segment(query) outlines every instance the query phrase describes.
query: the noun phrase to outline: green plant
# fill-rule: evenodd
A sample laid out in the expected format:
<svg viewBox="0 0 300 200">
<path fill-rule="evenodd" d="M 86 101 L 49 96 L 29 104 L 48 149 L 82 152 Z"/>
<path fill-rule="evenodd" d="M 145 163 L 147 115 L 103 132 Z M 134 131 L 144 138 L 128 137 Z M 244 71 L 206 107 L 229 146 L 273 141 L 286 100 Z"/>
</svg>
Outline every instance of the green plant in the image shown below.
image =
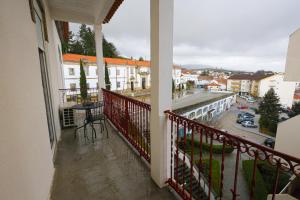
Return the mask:
<svg viewBox="0 0 300 200">
<path fill-rule="evenodd" d="M 266 199 L 268 194 L 273 192 L 273 187 L 276 177 L 276 167 L 269 164 L 265 161 L 257 161 L 256 172 L 255 184 L 254 193 L 254 199 L 257 200 L 264 200 Z M 254 160 L 246 160 L 242 162 L 242 165 L 245 177 L 248 184 L 250 190 L 252 183 L 252 177 L 254 164 Z M 281 191 L 288 182 L 289 180 L 289 175 L 281 171 L 279 174 L 277 192 Z"/>
<path fill-rule="evenodd" d="M 261 174 L 257 167 L 256 168 L 256 173 L 254 193 L 254 199 L 257 200 L 263 200 L 267 199 L 268 191 L 265 184 Z M 249 190 L 251 189 L 252 181 L 253 169 L 254 165 L 254 161 L 252 160 L 245 160 L 242 162 L 242 166 L 245 178 L 249 188 Z"/>
<path fill-rule="evenodd" d="M 263 98 L 262 102 L 259 105 L 259 111 L 260 115 L 259 124 L 261 128 L 265 128 L 269 130 L 273 135 L 276 135 L 277 125 L 279 121 L 279 114 L 280 108 L 279 99 L 275 92 L 273 88 L 271 88 L 265 95 Z"/>
<path fill-rule="evenodd" d="M 221 178 L 220 169 L 220 162 L 218 160 L 212 159 L 212 174 L 211 179 L 212 187 L 215 193 L 219 196 L 220 194 L 220 176 Z M 202 171 L 204 175 L 207 179 L 208 181 L 209 173 L 210 159 L 206 159 L 202 160 Z M 200 160 L 196 161 L 197 166 L 199 166 L 199 161 Z"/>
<path fill-rule="evenodd" d="M 83 68 L 84 66 L 83 67 L 83 62 L 80 58 L 80 93 L 83 101 L 86 100 L 87 100 L 87 95 L 88 97 L 87 91 L 87 87 L 86 76 Z"/>
<path fill-rule="evenodd" d="M 111 84 L 109 75 L 108 71 L 107 62 L 105 62 L 105 88 L 108 90 L 112 89 L 111 88 Z"/>
<path fill-rule="evenodd" d="M 223 145 L 221 144 L 213 144 L 212 147 L 212 152 L 216 154 L 222 154 Z M 196 150 L 195 154 L 199 152 L 200 145 L 200 141 L 198 141 L 194 140 L 194 150 Z M 202 150 L 210 152 L 210 144 L 203 142 L 202 143 Z M 225 145 L 224 152 L 227 153 L 232 153 L 234 150 L 234 148 L 228 145 Z M 187 151 L 191 151 L 191 138 L 187 138 L 186 141 L 186 149 Z"/>
</svg>

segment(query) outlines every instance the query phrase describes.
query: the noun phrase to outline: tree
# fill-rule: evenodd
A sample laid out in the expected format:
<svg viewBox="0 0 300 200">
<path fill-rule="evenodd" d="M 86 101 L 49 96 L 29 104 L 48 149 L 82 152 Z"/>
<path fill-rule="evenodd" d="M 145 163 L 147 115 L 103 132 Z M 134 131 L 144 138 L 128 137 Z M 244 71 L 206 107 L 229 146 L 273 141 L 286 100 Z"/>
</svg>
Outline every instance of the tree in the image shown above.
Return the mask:
<svg viewBox="0 0 300 200">
<path fill-rule="evenodd" d="M 87 86 L 86 77 L 83 64 L 83 62 L 80 58 L 80 91 L 81 97 L 83 102 L 87 100 Z"/>
<path fill-rule="evenodd" d="M 139 61 L 144 61 L 143 57 L 139 57 Z"/>
<path fill-rule="evenodd" d="M 175 93 L 175 82 L 173 78 L 172 81 L 172 93 Z"/>
<path fill-rule="evenodd" d="M 80 41 L 82 45 L 83 49 L 83 54 L 86 55 L 94 56 L 96 55 L 95 42 L 95 36 L 94 31 L 92 31 L 90 27 L 88 27 L 84 24 L 83 23 L 80 27 L 79 33 Z"/>
<path fill-rule="evenodd" d="M 108 71 L 107 62 L 105 62 L 105 81 L 106 89 L 109 90 L 111 89 L 111 84 L 109 75 Z"/>
<path fill-rule="evenodd" d="M 288 113 L 289 117 L 293 117 L 300 114 L 300 102 L 295 102 L 292 107 L 292 109 L 290 113 L 289 114 Z"/>
<path fill-rule="evenodd" d="M 75 35 L 70 31 L 68 41 L 62 44 L 63 46 L 63 52 L 66 53 L 71 53 L 85 55 L 94 56 L 96 55 L 95 42 L 95 34 L 93 30 L 91 28 L 84 24 L 83 23 L 80 27 L 79 33 Z M 103 56 L 106 57 L 115 58 L 119 57 L 119 54 L 114 44 L 107 41 L 103 35 L 103 45 L 102 43 L 103 51 Z"/>
<path fill-rule="evenodd" d="M 279 114 L 280 108 L 279 99 L 275 92 L 273 88 L 271 88 L 264 96 L 262 101 L 259 105 L 259 112 L 261 115 L 259 120 L 260 128 L 262 129 L 266 129 L 273 134 L 276 135 L 277 125 L 279 121 Z"/>
<path fill-rule="evenodd" d="M 103 39 L 103 55 L 104 57 L 117 58 L 119 57 L 119 54 L 116 48 L 113 43 L 108 42 L 105 38 L 104 36 Z"/>
</svg>

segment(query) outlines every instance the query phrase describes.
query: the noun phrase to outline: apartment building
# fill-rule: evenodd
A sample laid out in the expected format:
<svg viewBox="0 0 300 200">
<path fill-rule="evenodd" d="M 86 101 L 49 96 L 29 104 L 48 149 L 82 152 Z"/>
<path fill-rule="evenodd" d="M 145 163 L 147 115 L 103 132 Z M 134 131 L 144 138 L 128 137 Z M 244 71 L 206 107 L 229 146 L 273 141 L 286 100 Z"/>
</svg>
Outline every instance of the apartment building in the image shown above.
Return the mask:
<svg viewBox="0 0 300 200">
<path fill-rule="evenodd" d="M 284 80 L 284 74 L 282 73 L 278 73 L 280 74 L 275 74 L 271 76 L 269 76 L 260 80 L 258 84 L 258 89 L 257 93 L 256 93 L 258 97 L 263 97 L 272 87 L 279 98 L 280 104 L 284 107 L 292 107 L 295 90 L 295 82 L 285 81 Z"/>
<path fill-rule="evenodd" d="M 284 81 L 284 74 L 280 73 L 275 74 L 271 73 L 257 72 L 253 74 L 237 74 L 232 76 L 228 78 L 227 83 L 227 90 L 244 95 L 251 95 L 255 97 L 259 97 L 262 98 L 266 93 L 269 89 L 273 88 L 280 99 L 280 103 L 285 107 L 291 107 L 293 102 L 293 97 L 295 89 L 295 82 Z"/>
<path fill-rule="evenodd" d="M 111 84 L 111 90 L 124 90 L 147 89 L 151 87 L 150 65 L 150 61 L 141 61 L 128 59 L 112 58 L 104 58 L 104 62 L 107 66 L 110 80 Z M 80 70 L 80 59 L 82 59 L 84 63 L 84 70 L 86 75 L 87 83 L 89 88 L 97 88 L 98 82 L 98 73 L 96 60 L 96 56 L 89 56 L 74 54 L 64 54 L 63 57 L 64 64 L 63 65 L 64 79 L 65 89 L 72 89 L 79 88 Z M 177 87 L 181 82 L 181 67 L 173 65 L 172 73 L 173 79 Z"/>
<path fill-rule="evenodd" d="M 247 94 L 249 94 L 251 90 L 251 86 L 252 78 L 251 74 L 236 74 L 231 76 L 230 76 L 227 81 L 227 90 L 233 92 L 238 93 L 242 95 Z"/>
</svg>

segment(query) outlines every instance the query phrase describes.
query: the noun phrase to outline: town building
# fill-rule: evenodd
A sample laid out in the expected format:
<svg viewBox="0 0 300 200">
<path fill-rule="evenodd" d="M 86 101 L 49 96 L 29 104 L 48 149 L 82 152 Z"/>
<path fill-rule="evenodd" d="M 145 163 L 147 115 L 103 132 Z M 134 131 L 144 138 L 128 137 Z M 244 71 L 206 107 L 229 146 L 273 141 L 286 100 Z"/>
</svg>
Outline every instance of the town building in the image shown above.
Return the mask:
<svg viewBox="0 0 300 200">
<path fill-rule="evenodd" d="M 128 59 L 112 58 L 104 58 L 104 62 L 107 67 L 110 80 L 111 84 L 111 90 L 128 90 L 145 89 L 149 89 L 151 85 L 150 66 L 150 61 L 141 61 Z M 74 54 L 63 54 L 63 67 L 64 81 L 65 89 L 74 89 L 79 88 L 80 70 L 80 60 L 81 58 L 84 64 L 84 69 L 86 76 L 87 83 L 89 88 L 97 88 L 98 82 L 98 78 L 96 58 L 95 56 L 89 56 Z M 181 67 L 173 65 L 172 73 L 173 79 L 177 87 L 181 82 Z"/>
<path fill-rule="evenodd" d="M 209 91 L 220 91 L 221 89 L 221 85 L 220 85 L 216 83 L 211 83 L 207 85 L 206 84 L 205 89 L 207 89 Z"/>
<path fill-rule="evenodd" d="M 196 86 L 198 83 L 198 78 L 199 74 L 198 76 L 197 72 L 192 71 L 194 70 L 182 69 L 181 82 L 182 84 L 186 84 L 188 81 L 193 82 Z"/>
<path fill-rule="evenodd" d="M 104 78 L 105 68 L 102 45 L 103 39 L 102 26 L 109 22 L 125 0 L 97 0 L 89 1 L 67 0 L 31 0 L 25 1 L 3 0 L 0 7 L 0 20 L 1 28 L 0 47 L 2 54 L 0 80 L 1 101 L 0 106 L 1 137 L 0 156 L 0 199 L 7 200 L 92 199 L 174 199 L 173 193 L 184 199 L 217 199 L 222 194 L 230 199 L 251 197 L 250 186 L 240 193 L 239 181 L 243 172 L 240 158 L 258 160 L 268 158 L 269 163 L 275 164 L 278 173 L 285 172 L 299 176 L 298 167 L 300 163 L 299 154 L 294 153 L 299 150 L 299 120 L 294 120 L 283 133 L 288 143 L 281 150 L 285 152 L 291 148 L 296 147 L 292 157 L 237 136 L 188 119 L 173 112 L 172 101 L 173 35 L 174 0 L 150 0 L 150 6 L 151 90 L 151 105 L 127 97 L 121 94 L 106 90 Z M 101 126 L 87 126 L 74 138 L 75 128 L 61 129 L 59 89 L 64 85 L 62 50 L 62 43 L 67 41 L 69 31 L 66 22 L 83 23 L 92 25 L 95 31 L 96 57 L 98 80 L 97 103 L 88 102 L 84 105 L 78 102 L 77 107 L 68 108 L 70 112 L 75 109 L 86 109 L 82 124 L 97 119 L 91 112 L 92 107 L 102 106 L 101 120 L 106 120 L 108 128 L 109 137 L 98 137 L 103 135 Z M 210 159 L 205 162 L 206 169 L 214 169 L 212 152 L 216 143 L 223 143 L 222 160 L 220 164 L 221 183 L 226 183 L 219 193 L 214 190 L 213 179 L 208 177 L 202 165 L 197 165 L 193 155 L 193 145 L 191 157 L 185 149 L 177 144 L 185 145 L 185 136 L 183 144 L 177 130 L 180 126 L 188 129 L 191 133 L 190 144 L 194 144 L 193 136 L 197 136 L 200 141 L 204 136 L 211 142 L 206 144 L 210 151 Z M 273 199 L 279 199 L 276 186 L 280 179 L 270 181 L 274 186 Z M 227 146 L 235 150 L 231 156 L 224 154 Z M 300 78 L 297 61 L 292 75 L 298 74 L 295 78 Z M 86 141 L 84 129 L 88 129 L 90 139 Z M 204 151 L 204 142 L 194 149 Z M 208 108 L 211 113 L 218 109 L 218 102 L 215 108 Z M 184 175 L 183 179 L 176 177 L 179 173 Z M 254 175 L 253 183 L 258 180 Z M 249 173 L 254 174 L 256 168 Z M 167 188 L 172 188 L 172 194 Z M 294 55 L 298 55 L 299 48 Z M 97 138 L 91 136 L 98 134 Z M 190 109 L 194 107 L 192 102 Z M 260 156 L 262 151 L 264 156 Z"/>
<path fill-rule="evenodd" d="M 227 83 L 227 90 L 237 93 L 241 95 L 250 95 L 261 98 L 265 95 L 267 91 L 273 88 L 275 92 L 278 96 L 280 100 L 280 104 L 285 107 L 291 107 L 293 102 L 293 97 L 295 90 L 295 82 L 284 81 L 284 74 L 280 73 L 272 74 L 274 73 L 257 72 L 252 74 L 251 73 L 245 74 L 236 74 L 228 78 Z"/>
<path fill-rule="evenodd" d="M 262 98 L 272 87 L 279 98 L 279 101 L 282 106 L 287 108 L 291 108 L 293 104 L 293 101 L 295 89 L 295 82 L 285 81 L 284 80 L 284 74 L 280 73 L 269 76 L 260 80 L 258 86 L 258 90 L 256 94 L 257 96 Z"/>
<path fill-rule="evenodd" d="M 180 99 L 173 101 L 172 109 L 178 114 L 192 120 L 206 121 L 210 121 L 219 115 L 223 112 L 229 109 L 236 101 L 236 95 L 232 93 L 214 93 L 207 91 L 203 90 L 200 92 L 189 96 L 189 99 Z"/>
</svg>

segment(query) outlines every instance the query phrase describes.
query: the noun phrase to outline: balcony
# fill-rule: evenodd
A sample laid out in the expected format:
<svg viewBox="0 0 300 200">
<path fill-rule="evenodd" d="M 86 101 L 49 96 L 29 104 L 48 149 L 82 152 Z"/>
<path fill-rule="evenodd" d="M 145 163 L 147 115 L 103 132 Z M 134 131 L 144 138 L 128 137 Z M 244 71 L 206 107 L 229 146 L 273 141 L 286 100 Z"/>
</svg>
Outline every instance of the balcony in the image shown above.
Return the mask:
<svg viewBox="0 0 300 200">
<path fill-rule="evenodd" d="M 294 175 L 300 176 L 300 159 L 278 152 L 272 149 L 231 134 L 204 125 L 180 116 L 170 111 L 165 111 L 169 126 L 168 133 L 171 137 L 168 148 L 170 172 L 166 181 L 171 191 L 175 192 L 183 199 L 228 199 L 247 198 L 254 199 L 267 198 L 268 194 L 274 199 L 277 194 L 287 191 L 288 179 Z M 57 172 L 52 195 L 53 199 L 67 199 L 76 196 L 106 198 L 118 199 L 120 195 L 130 199 L 143 198 L 173 199 L 173 195 L 165 188 L 160 190 L 151 180 L 149 165 L 151 165 L 150 124 L 151 105 L 103 89 L 104 111 L 110 123 L 109 130 L 109 138 L 103 137 L 99 132 L 95 145 L 88 145 L 82 138 L 77 141 L 73 139 L 72 129 L 65 131 L 63 139 L 58 149 Z M 269 168 L 274 175 L 268 182 L 263 182 L 262 168 Z M 80 192 L 75 191 L 81 187 L 85 189 Z M 143 188 L 137 192 L 133 192 L 135 188 Z"/>
<path fill-rule="evenodd" d="M 166 199 L 166 200 L 174 198 L 167 188 L 159 189 L 151 179 L 149 167 L 142 161 L 140 156 L 136 154 L 118 134 L 112 126 L 108 125 L 109 139 L 100 131 L 100 127 L 96 127 L 97 133 L 97 137 L 94 144 L 90 140 L 85 142 L 82 131 L 78 131 L 78 138 L 74 140 L 74 129 L 64 129 L 62 135 L 62 141 L 59 143 L 57 151 L 57 158 L 55 162 L 56 171 L 53 184 L 51 200 L 66 200 L 87 199 L 91 200 L 108 199 Z"/>
</svg>

